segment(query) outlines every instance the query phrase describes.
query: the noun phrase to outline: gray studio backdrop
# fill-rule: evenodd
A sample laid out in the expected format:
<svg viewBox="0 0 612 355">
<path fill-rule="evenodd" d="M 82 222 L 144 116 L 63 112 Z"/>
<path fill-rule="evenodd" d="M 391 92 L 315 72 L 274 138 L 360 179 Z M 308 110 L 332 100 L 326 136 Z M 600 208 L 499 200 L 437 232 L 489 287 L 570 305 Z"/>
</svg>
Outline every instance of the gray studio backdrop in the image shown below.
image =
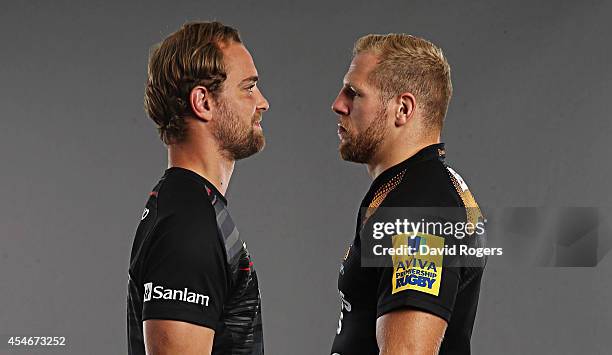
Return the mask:
<svg viewBox="0 0 612 355">
<path fill-rule="evenodd" d="M 229 191 L 230 208 L 257 264 L 263 298 L 266 351 L 270 354 L 308 355 L 328 353 L 336 329 L 339 311 L 336 282 L 339 263 L 352 237 L 358 204 L 370 183 L 364 167 L 339 161 L 337 152 L 336 119 L 330 108 L 348 65 L 353 40 L 366 33 L 407 32 L 425 37 L 442 46 L 453 68 L 454 93 L 444 133 L 448 160 L 469 183 L 483 209 L 507 206 L 591 206 L 604 208 L 611 205 L 609 143 L 612 124 L 609 116 L 612 73 L 609 65 L 612 3 L 601 1 L 512 1 L 384 1 L 302 2 L 298 4 L 249 1 L 134 2 L 4 1 L 0 3 L 1 202 L 0 207 L 0 353 L 11 353 L 6 344 L 8 335 L 54 335 L 67 337 L 68 347 L 54 352 L 74 354 L 117 354 L 126 353 L 126 293 L 128 261 L 133 235 L 149 191 L 166 167 L 165 151 L 142 107 L 148 48 L 188 20 L 217 19 L 239 28 L 256 61 L 261 78 L 261 88 L 272 106 L 262 120 L 268 144 L 263 153 L 238 163 Z M 612 310 L 607 300 L 612 289 L 612 260 L 608 254 L 595 268 L 490 268 L 485 275 L 473 338 L 474 354 L 604 354 L 612 345 Z"/>
</svg>

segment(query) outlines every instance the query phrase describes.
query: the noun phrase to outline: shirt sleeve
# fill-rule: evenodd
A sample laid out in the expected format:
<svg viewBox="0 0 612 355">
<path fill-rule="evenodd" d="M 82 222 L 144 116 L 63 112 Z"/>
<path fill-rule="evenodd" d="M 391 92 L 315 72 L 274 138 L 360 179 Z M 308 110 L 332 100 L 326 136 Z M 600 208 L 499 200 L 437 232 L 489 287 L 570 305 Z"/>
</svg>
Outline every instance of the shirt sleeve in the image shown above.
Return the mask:
<svg viewBox="0 0 612 355">
<path fill-rule="evenodd" d="M 442 234 L 437 235 L 418 232 L 414 235 L 405 234 L 385 237 L 382 242 L 388 247 L 397 248 L 405 247 L 413 250 L 412 254 L 386 256 L 390 261 L 385 266 L 377 267 L 376 271 L 378 285 L 377 290 L 377 317 L 403 307 L 410 307 L 431 313 L 440 317 L 449 322 L 451 317 L 461 281 L 461 269 L 456 256 L 439 253 L 432 253 L 431 250 L 442 250 L 451 245 L 456 244 L 455 239 L 452 235 Z M 409 218 L 414 221 L 435 221 L 443 224 L 446 219 L 437 210 L 434 215 L 424 214 Z"/>
<path fill-rule="evenodd" d="M 443 250 L 448 247 L 465 242 L 466 238 L 462 241 L 455 238 L 454 229 L 446 230 L 447 223 L 453 225 L 465 218 L 465 209 L 458 207 L 422 207 L 414 208 L 396 207 L 391 203 L 389 208 L 379 210 L 371 222 L 403 220 L 421 222 L 423 228 L 417 228 L 416 234 L 387 235 L 379 241 L 386 247 L 411 249 L 413 254 L 395 255 L 386 255 L 387 260 L 383 266 L 376 267 L 377 287 L 377 318 L 396 309 L 409 307 L 430 313 L 440 317 L 449 323 L 451 318 L 461 283 L 461 266 L 464 262 L 461 256 L 442 253 L 432 253 L 431 250 Z M 432 223 L 427 229 L 424 225 Z"/>
<path fill-rule="evenodd" d="M 377 317 L 401 308 L 409 307 L 421 310 L 438 316 L 449 322 L 452 314 L 460 282 L 460 273 L 458 267 L 446 268 L 441 263 L 436 265 L 435 261 L 420 258 L 417 254 L 411 258 L 400 260 L 392 267 L 377 267 L 378 282 L 377 295 Z"/>
<path fill-rule="evenodd" d="M 183 321 L 207 327 L 215 330 L 219 324 L 228 283 L 225 249 L 219 237 L 214 211 L 210 205 L 210 211 L 178 211 L 159 224 L 154 233 L 150 249 L 143 268 L 144 298 L 142 316 L 143 321 L 149 319 L 162 319 Z"/>
</svg>

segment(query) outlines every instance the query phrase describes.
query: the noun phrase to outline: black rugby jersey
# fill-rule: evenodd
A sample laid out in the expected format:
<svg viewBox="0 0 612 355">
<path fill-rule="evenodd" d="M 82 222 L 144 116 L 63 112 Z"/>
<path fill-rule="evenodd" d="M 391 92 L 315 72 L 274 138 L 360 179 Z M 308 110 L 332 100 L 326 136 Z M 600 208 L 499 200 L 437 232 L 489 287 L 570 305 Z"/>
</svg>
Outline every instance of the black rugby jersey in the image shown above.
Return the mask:
<svg viewBox="0 0 612 355">
<path fill-rule="evenodd" d="M 376 321 L 378 317 L 398 309 L 408 307 L 428 312 L 445 319 L 448 323 L 439 354 L 469 354 L 471 334 L 475 318 L 484 264 L 473 267 L 464 263 L 461 267 L 446 267 L 449 258 L 437 265 L 432 262 L 419 260 L 416 256 L 409 263 L 389 266 L 364 267 L 362 256 L 369 247 L 360 236 L 368 220 L 376 217 L 376 211 L 389 207 L 435 207 L 450 208 L 452 217 L 443 217 L 457 219 L 457 210 L 462 220 L 483 221 L 482 214 L 466 184 L 456 172 L 444 163 L 445 155 L 444 145 L 440 143 L 426 147 L 410 158 L 386 170 L 375 179 L 361 204 L 361 210 L 358 214 L 355 237 L 341 263 L 338 285 L 341 302 L 341 313 L 331 352 L 334 355 L 370 355 L 379 353 L 376 337 Z M 429 243 L 430 239 L 446 245 L 454 244 L 447 236 L 422 235 L 409 243 Z"/>
<path fill-rule="evenodd" d="M 143 321 L 150 319 L 178 320 L 210 328 L 215 330 L 212 354 L 264 354 L 261 318 L 261 304 L 257 276 L 250 256 L 226 207 L 227 201 L 211 183 L 193 171 L 177 167 L 168 168 L 150 194 L 134 239 L 131 253 L 127 305 L 128 341 L 129 354 L 145 354 L 143 331 Z"/>
</svg>

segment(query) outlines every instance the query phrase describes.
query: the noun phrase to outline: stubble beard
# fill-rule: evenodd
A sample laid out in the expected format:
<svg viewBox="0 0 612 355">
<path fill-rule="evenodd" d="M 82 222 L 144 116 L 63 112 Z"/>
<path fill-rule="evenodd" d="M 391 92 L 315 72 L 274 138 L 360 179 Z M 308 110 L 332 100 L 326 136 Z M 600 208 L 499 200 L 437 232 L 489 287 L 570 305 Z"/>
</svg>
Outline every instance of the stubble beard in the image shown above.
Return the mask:
<svg viewBox="0 0 612 355">
<path fill-rule="evenodd" d="M 351 133 L 350 127 L 345 127 L 346 131 L 345 135 L 346 137 L 339 147 L 340 154 L 343 160 L 358 163 L 366 164 L 370 162 L 376 153 L 386 134 L 387 130 L 385 123 L 386 108 L 382 107 L 378 111 L 377 115 L 365 131 L 360 134 Z"/>
</svg>

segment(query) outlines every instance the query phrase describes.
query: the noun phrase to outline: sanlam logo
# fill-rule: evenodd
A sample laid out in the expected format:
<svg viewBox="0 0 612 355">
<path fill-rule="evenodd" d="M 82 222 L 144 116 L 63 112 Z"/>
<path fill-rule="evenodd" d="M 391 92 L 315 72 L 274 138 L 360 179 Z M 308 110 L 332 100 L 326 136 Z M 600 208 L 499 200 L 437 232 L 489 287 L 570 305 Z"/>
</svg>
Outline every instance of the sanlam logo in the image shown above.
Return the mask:
<svg viewBox="0 0 612 355">
<path fill-rule="evenodd" d="M 204 306 L 208 306 L 209 300 L 209 296 L 192 292 L 185 288 L 183 290 L 167 289 L 160 285 L 153 286 L 152 282 L 144 283 L 144 298 L 143 302 L 149 301 L 152 299 L 176 300 L 190 303 L 199 304 Z"/>
</svg>

